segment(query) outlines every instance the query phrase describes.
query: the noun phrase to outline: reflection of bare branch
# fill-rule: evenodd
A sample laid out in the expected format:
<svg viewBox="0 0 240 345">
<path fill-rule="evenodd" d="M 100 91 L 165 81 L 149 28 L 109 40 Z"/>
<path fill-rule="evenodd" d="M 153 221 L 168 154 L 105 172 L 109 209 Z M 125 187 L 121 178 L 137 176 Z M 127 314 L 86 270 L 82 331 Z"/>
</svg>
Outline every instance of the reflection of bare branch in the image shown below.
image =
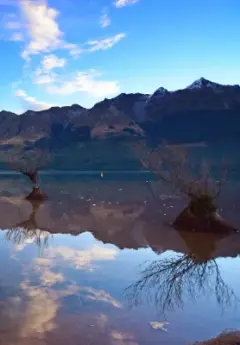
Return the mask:
<svg viewBox="0 0 240 345">
<path fill-rule="evenodd" d="M 172 311 L 176 308 L 182 308 L 184 304 L 184 297 L 188 297 L 191 301 L 196 301 L 199 295 L 209 295 L 214 294 L 218 303 L 224 308 L 229 305 L 232 301 L 237 299 L 232 289 L 227 286 L 223 279 L 218 265 L 215 259 L 203 262 L 195 261 L 193 256 L 190 255 L 178 256 L 152 262 L 149 266 L 143 269 L 140 274 L 140 279 L 126 290 L 126 296 L 135 305 L 139 303 L 145 297 L 148 301 L 156 304 L 160 312 L 164 313 L 168 311 Z"/>
<path fill-rule="evenodd" d="M 15 228 L 9 229 L 6 235 L 7 240 L 8 240 L 18 245 L 23 244 L 29 241 L 35 242 L 36 245 L 40 248 L 44 248 L 48 246 L 48 244 L 50 233 L 41 229 L 29 229 L 21 227 L 19 227 Z"/>
<path fill-rule="evenodd" d="M 42 203 L 40 202 L 31 202 L 33 208 L 31 213 L 28 219 L 24 221 L 17 224 L 7 231 L 6 238 L 10 241 L 18 245 L 23 244 L 28 241 L 33 241 L 40 248 L 44 248 L 48 246 L 48 242 L 50 234 L 49 230 L 46 228 L 41 227 L 41 228 L 38 226 L 36 218 L 36 214 L 38 210 Z"/>
</svg>

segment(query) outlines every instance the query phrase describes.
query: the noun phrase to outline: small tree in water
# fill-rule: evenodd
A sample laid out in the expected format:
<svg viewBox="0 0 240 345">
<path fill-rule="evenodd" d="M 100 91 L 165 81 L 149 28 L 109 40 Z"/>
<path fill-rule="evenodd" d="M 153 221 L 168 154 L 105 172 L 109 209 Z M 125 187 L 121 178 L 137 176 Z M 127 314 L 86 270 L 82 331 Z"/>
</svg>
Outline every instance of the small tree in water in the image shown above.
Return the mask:
<svg viewBox="0 0 240 345">
<path fill-rule="evenodd" d="M 187 150 L 184 147 L 165 145 L 150 150 L 146 147 L 142 150 L 141 161 L 143 166 L 157 174 L 164 181 L 174 186 L 174 188 L 188 197 L 188 205 L 184 210 L 177 218 L 174 223 L 175 227 L 186 230 L 205 231 L 233 231 L 234 229 L 223 220 L 217 212 L 216 199 L 221 193 L 223 187 L 226 182 L 227 172 L 225 165 L 222 165 L 219 181 L 214 180 L 211 175 L 211 168 L 206 162 L 202 162 L 196 172 L 190 161 Z"/>
<path fill-rule="evenodd" d="M 31 182 L 33 187 L 32 192 L 25 198 L 28 200 L 35 200 L 39 201 L 47 199 L 47 195 L 41 191 L 38 183 L 39 181 L 39 171 L 44 168 L 49 164 L 50 160 L 50 155 L 48 152 L 40 150 L 35 150 L 33 151 L 17 152 L 11 155 L 8 159 L 8 165 L 10 169 L 21 173 L 29 178 Z"/>
</svg>

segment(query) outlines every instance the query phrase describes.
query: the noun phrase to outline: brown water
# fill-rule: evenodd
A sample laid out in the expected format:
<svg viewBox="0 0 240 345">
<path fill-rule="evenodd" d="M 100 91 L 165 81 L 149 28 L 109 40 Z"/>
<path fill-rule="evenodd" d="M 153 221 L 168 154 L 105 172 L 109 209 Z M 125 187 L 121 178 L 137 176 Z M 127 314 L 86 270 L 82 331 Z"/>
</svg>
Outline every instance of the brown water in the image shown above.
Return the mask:
<svg viewBox="0 0 240 345">
<path fill-rule="evenodd" d="M 171 222 L 185 204 L 185 200 L 176 195 L 159 183 L 154 184 L 154 195 L 149 188 L 149 183 L 142 178 L 102 180 L 72 176 L 64 177 L 44 177 L 43 185 L 49 196 L 49 200 L 41 204 L 31 204 L 22 198 L 28 192 L 26 180 L 18 177 L 2 178 L 0 182 L 0 261 L 0 344 L 9 345 L 61 344 L 82 345 L 108 344 L 117 345 L 184 345 L 215 336 L 225 329 L 240 327 L 239 297 L 240 235 L 222 236 L 178 232 L 172 228 Z M 221 211 L 234 225 L 240 227 L 238 183 L 234 182 L 228 186 L 219 203 Z M 153 329 L 149 323 L 153 321 L 162 322 L 167 321 L 166 331 Z"/>
</svg>

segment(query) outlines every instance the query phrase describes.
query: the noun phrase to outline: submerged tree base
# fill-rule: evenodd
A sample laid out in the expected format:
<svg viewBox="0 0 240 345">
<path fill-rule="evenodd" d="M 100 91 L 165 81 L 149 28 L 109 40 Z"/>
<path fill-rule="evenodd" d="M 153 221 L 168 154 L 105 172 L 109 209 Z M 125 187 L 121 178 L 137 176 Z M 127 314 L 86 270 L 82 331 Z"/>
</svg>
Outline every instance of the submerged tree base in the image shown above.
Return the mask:
<svg viewBox="0 0 240 345">
<path fill-rule="evenodd" d="M 230 332 L 225 332 L 219 335 L 218 337 L 201 342 L 197 343 L 194 344 L 197 345 L 239 345 L 240 343 L 240 331 L 232 331 Z"/>
<path fill-rule="evenodd" d="M 238 232 L 234 227 L 227 223 L 225 219 L 220 216 L 217 212 L 213 212 L 205 216 L 199 214 L 195 214 L 187 207 L 177 218 L 173 224 L 175 228 L 179 230 L 188 231 L 202 232 L 221 233 L 227 233 Z"/>
<path fill-rule="evenodd" d="M 43 201 L 48 199 L 47 195 L 39 190 L 41 189 L 37 187 L 34 187 L 32 191 L 26 198 L 26 200 L 33 201 Z"/>
</svg>

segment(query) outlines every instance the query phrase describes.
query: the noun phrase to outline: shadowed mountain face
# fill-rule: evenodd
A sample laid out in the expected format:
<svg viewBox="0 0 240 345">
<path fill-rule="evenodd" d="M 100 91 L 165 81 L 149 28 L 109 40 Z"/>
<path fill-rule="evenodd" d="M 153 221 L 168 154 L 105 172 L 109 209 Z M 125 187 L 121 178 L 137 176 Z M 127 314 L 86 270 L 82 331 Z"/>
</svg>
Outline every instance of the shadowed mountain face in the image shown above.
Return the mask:
<svg viewBox="0 0 240 345">
<path fill-rule="evenodd" d="M 21 115 L 20 116 L 13 113 L 8 112 L 4 111 L 0 112 L 0 122 L 1 126 L 0 135 L 0 139 L 10 144 L 16 144 L 20 141 L 29 139 L 34 141 L 40 138 L 45 136 L 49 136 L 53 125 L 60 124 L 64 127 L 68 126 L 70 123 L 74 124 L 76 119 L 77 119 L 87 111 L 83 107 L 76 105 L 74 105 L 70 107 L 61 107 L 63 108 L 56 107 L 49 109 L 45 111 L 36 112 L 32 111 L 28 111 Z"/>
<path fill-rule="evenodd" d="M 240 139 L 240 86 L 228 86 L 217 84 L 201 78 L 185 89 L 171 92 L 161 87 L 151 95 L 137 94 L 122 94 L 112 99 L 106 99 L 96 105 L 91 109 L 86 109 L 78 105 L 74 105 L 67 107 L 56 107 L 40 112 L 28 111 L 19 116 L 13 113 L 4 111 L 0 112 L 0 133 L 1 147 L 6 148 L 23 143 L 40 147 L 56 148 L 67 146 L 73 143 L 98 139 L 105 139 L 109 140 L 119 138 L 125 140 L 130 138 L 134 140 L 140 137 L 146 137 L 154 141 L 169 140 L 175 142 L 188 142 L 205 141 L 209 142 L 222 141 L 227 139 L 235 142 Z"/>
</svg>

